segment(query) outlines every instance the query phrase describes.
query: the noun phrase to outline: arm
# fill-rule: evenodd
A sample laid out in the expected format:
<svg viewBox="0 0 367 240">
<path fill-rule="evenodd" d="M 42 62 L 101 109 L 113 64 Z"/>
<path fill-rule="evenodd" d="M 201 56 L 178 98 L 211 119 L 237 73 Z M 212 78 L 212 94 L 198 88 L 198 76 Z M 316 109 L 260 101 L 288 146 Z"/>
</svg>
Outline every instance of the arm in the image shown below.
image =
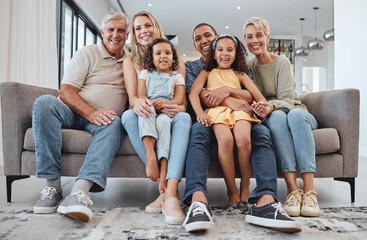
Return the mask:
<svg viewBox="0 0 367 240">
<path fill-rule="evenodd" d="M 231 87 L 227 86 L 212 90 L 203 89 L 200 95 L 201 102 L 202 101 L 206 106 L 211 107 L 216 107 L 220 105 L 223 106 L 228 106 L 228 103 L 226 103 L 226 99 L 228 98 L 237 99 L 243 100 L 249 103 L 251 103 L 253 100 L 252 96 L 250 92 L 246 90 L 233 88 Z"/>
<path fill-rule="evenodd" d="M 125 87 L 127 91 L 129 98 L 130 107 L 133 107 L 134 112 L 138 115 L 140 116 L 144 116 L 145 117 L 150 116 L 151 112 L 150 106 L 152 105 L 151 101 L 147 99 L 142 99 L 138 98 L 138 86 L 136 73 L 135 69 L 135 65 L 131 59 L 130 58 L 126 58 L 123 63 L 123 68 Z"/>
<path fill-rule="evenodd" d="M 209 74 L 210 73 L 206 71 L 202 71 L 196 79 L 193 84 L 190 91 L 189 98 L 192 106 L 197 116 L 197 120 L 207 127 L 209 126 L 209 120 L 210 120 L 209 116 L 205 114 L 201 106 L 199 95 L 206 81 Z"/>
<path fill-rule="evenodd" d="M 76 113 L 90 122 L 99 126 L 103 125 L 107 125 L 111 123 L 114 119 L 113 115 L 118 115 L 114 111 L 110 110 L 101 109 L 97 110 L 92 107 L 85 102 L 78 94 L 79 90 L 78 88 L 71 85 L 66 84 L 62 84 L 60 88 L 60 99 L 71 109 Z"/>
</svg>

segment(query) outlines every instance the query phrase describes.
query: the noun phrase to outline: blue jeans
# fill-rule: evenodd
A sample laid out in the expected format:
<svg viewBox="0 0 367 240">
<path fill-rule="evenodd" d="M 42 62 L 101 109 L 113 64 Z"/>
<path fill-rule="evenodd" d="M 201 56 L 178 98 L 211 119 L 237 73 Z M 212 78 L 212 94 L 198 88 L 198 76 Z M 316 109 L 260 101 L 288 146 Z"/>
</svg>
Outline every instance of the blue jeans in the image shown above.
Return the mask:
<svg viewBox="0 0 367 240">
<path fill-rule="evenodd" d="M 168 160 L 167 173 L 166 179 L 174 178 L 180 180 L 181 180 L 185 163 L 186 154 L 190 136 L 191 120 L 190 115 L 184 112 L 180 112 L 175 115 L 172 120 L 171 130 L 171 134 L 170 155 Z M 142 161 L 145 163 L 146 161 L 145 157 L 146 153 L 142 141 L 140 140 L 138 122 L 138 117 L 131 108 L 130 110 L 124 112 L 121 118 L 122 124 L 129 136 L 131 142 L 136 152 Z"/>
<path fill-rule="evenodd" d="M 258 198 L 264 195 L 272 195 L 277 202 L 277 177 L 276 160 L 269 131 L 263 124 L 252 124 L 251 137 L 252 145 L 251 164 L 257 185 L 255 189 L 249 196 L 249 202 L 256 203 Z M 192 125 L 189 147 L 186 162 L 186 185 L 183 199 L 186 205 L 191 205 L 191 197 L 194 192 L 200 191 L 207 195 L 207 177 L 210 158 L 209 156 L 211 143 L 216 138 L 211 127 L 206 127 L 200 123 L 197 122 Z"/>
<path fill-rule="evenodd" d="M 288 113 L 286 113 L 280 110 L 273 111 L 263 122 L 269 127 L 273 141 L 277 159 L 280 166 L 281 173 L 288 172 L 294 172 L 298 169 L 299 173 L 316 172 L 315 155 L 315 144 L 312 132 L 312 130 L 317 128 L 317 122 L 313 115 L 304 109 L 299 108 L 295 108 Z"/>
<path fill-rule="evenodd" d="M 87 179 L 95 183 L 90 191 L 101 191 L 105 190 L 107 177 L 112 161 L 122 142 L 123 137 L 123 133 L 119 117 L 114 116 L 115 120 L 110 124 L 106 126 L 98 126 L 91 123 L 74 112 L 58 98 L 48 95 L 44 95 L 37 98 L 33 106 L 32 119 L 34 139 L 35 139 L 37 164 L 37 177 L 41 178 L 52 179 L 61 177 L 61 158 L 62 136 L 61 132 L 62 128 L 83 130 L 92 134 L 92 140 L 77 178 Z"/>
</svg>

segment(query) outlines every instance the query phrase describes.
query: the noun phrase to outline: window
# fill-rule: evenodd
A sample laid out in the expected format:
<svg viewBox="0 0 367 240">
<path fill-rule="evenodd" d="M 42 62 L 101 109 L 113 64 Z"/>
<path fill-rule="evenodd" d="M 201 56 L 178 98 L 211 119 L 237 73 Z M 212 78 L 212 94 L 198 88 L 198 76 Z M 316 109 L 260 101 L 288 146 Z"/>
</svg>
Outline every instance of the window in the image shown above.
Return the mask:
<svg viewBox="0 0 367 240">
<path fill-rule="evenodd" d="M 96 43 L 102 39 L 100 33 L 99 29 L 91 22 L 83 11 L 71 0 L 58 0 L 57 5 L 57 19 L 58 27 L 57 31 L 58 37 L 58 54 L 59 76 L 59 86 L 60 86 L 63 75 L 67 65 L 75 52 L 80 48 L 86 45 L 92 44 Z"/>
</svg>

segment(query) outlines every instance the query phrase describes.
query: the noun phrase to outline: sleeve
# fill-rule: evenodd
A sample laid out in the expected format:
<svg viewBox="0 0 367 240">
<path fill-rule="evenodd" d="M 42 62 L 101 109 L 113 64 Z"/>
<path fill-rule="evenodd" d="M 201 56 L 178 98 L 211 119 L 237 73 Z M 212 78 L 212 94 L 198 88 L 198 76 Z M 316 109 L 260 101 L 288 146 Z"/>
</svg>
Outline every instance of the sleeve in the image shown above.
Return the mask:
<svg viewBox="0 0 367 240">
<path fill-rule="evenodd" d="M 274 105 L 276 110 L 281 110 L 285 112 L 288 112 L 294 108 L 294 97 L 295 92 L 294 87 L 295 81 L 294 83 L 293 71 L 291 66 L 288 60 L 284 56 L 284 60 L 281 63 L 280 69 L 277 73 L 277 99 L 268 101 L 270 104 Z"/>
<path fill-rule="evenodd" d="M 174 78 L 175 86 L 178 85 L 184 85 L 185 87 L 185 80 L 183 76 L 181 76 L 183 75 L 179 73 L 175 75 Z"/>
<path fill-rule="evenodd" d="M 144 79 L 145 81 L 148 75 L 148 71 L 145 69 L 140 73 L 139 78 L 140 79 Z"/>
<path fill-rule="evenodd" d="M 87 48 L 84 47 L 77 51 L 69 62 L 65 70 L 63 78 L 61 84 L 66 84 L 71 85 L 79 89 L 83 86 L 86 79 L 90 71 L 91 61 L 92 54 L 90 57 L 87 53 Z"/>
<path fill-rule="evenodd" d="M 185 64 L 186 70 L 186 91 L 187 95 L 189 95 L 191 90 L 191 88 L 197 76 L 194 74 L 191 63 L 190 62 L 186 62 Z"/>
</svg>

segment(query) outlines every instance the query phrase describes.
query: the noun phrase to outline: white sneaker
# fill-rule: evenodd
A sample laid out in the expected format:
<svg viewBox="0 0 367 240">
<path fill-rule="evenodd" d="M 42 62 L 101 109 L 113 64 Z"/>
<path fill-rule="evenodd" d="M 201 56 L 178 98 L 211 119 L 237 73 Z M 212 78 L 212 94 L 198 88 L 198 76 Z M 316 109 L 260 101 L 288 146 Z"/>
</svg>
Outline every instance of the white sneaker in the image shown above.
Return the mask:
<svg viewBox="0 0 367 240">
<path fill-rule="evenodd" d="M 300 216 L 301 208 L 301 204 L 302 200 L 303 190 L 299 189 L 298 189 L 289 193 L 285 201 L 283 208 L 288 214 L 288 215 L 293 217 Z"/>
<path fill-rule="evenodd" d="M 320 209 L 317 200 L 317 194 L 316 190 L 311 190 L 309 191 L 303 195 L 302 202 L 301 210 L 300 214 L 303 216 L 312 217 L 319 217 L 320 215 Z"/>
<path fill-rule="evenodd" d="M 65 215 L 69 217 L 85 223 L 89 221 L 92 217 L 92 212 L 88 206 L 92 206 L 93 204 L 89 197 L 86 193 L 79 191 L 80 192 L 73 193 L 66 197 L 60 204 L 57 209 L 57 213 L 58 212 Z"/>
</svg>

